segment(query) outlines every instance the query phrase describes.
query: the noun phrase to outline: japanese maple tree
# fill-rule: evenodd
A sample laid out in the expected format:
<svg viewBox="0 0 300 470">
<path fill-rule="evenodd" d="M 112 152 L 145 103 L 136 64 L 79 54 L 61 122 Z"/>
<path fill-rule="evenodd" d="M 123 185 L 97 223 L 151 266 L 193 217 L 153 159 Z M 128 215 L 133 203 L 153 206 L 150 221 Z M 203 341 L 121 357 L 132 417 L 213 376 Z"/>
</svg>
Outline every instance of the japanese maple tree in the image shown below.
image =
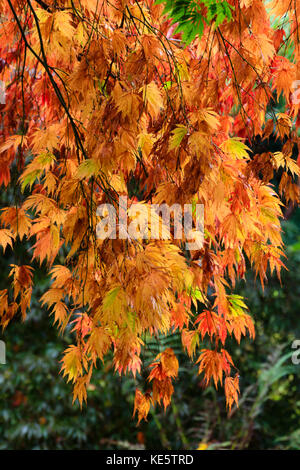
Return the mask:
<svg viewBox="0 0 300 470">
<path fill-rule="evenodd" d="M 63 353 L 62 372 L 74 385 L 74 399 L 86 402 L 88 385 L 99 358 L 102 362 L 112 352 L 115 370 L 147 378 L 137 386 L 134 410 L 141 421 L 156 403 L 168 406 L 172 398 L 174 381 L 178 376 L 179 364 L 172 348 L 166 348 L 147 365 L 141 359 L 147 336 L 159 337 L 180 331 L 184 349 L 207 384 L 223 385 L 229 409 L 238 402 L 239 384 L 238 369 L 226 347 L 227 337 L 255 336 L 254 325 L 243 298 L 233 293 L 236 280 L 245 276 L 246 266 L 253 269 L 263 284 L 274 271 L 280 276 L 283 253 L 280 223 L 283 204 L 299 202 L 299 167 L 293 155 L 299 144 L 297 129 L 299 102 L 295 85 L 300 77 L 299 44 L 300 2 L 248 0 L 181 2 L 192 3 L 196 29 L 192 30 L 184 10 L 171 9 L 171 3 L 148 0 L 0 0 L 0 77 L 6 88 L 5 104 L 1 104 L 0 151 L 0 181 L 3 190 L 17 184 L 23 196 L 1 211 L 0 243 L 4 250 L 18 240 L 31 242 L 33 266 L 36 261 L 47 266 L 52 282 L 40 301 L 48 306 L 60 331 L 72 324 L 76 341 Z M 181 241 L 172 235 L 170 239 L 97 238 L 97 206 L 108 203 L 117 208 L 121 196 L 128 197 L 129 206 L 141 201 L 146 214 L 150 204 L 204 204 L 204 243 L 199 249 L 187 250 L 185 234 Z M 19 312 L 25 320 L 32 292 L 33 267 L 15 262 L 8 274 L 10 287 L 0 292 L 0 321 L 4 329 Z M 256 137 L 268 139 L 272 133 L 283 143 L 282 152 L 253 154 L 249 148 Z M 285 112 L 279 114 L 274 103 L 281 96 L 285 104 Z M 280 177 L 279 195 L 271 182 L 276 171 Z M 10 180 L 13 167 L 18 173 L 18 182 Z M 285 52 L 292 42 L 293 48 L 290 58 Z M 208 338 L 210 347 L 202 346 Z"/>
</svg>

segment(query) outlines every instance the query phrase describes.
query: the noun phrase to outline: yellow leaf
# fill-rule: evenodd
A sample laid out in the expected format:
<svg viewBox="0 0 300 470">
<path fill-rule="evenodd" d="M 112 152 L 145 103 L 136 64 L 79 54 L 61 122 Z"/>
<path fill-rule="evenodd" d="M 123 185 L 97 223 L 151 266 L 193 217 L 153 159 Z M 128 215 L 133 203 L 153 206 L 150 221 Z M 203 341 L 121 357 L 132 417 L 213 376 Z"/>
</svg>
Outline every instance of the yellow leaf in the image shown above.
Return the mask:
<svg viewBox="0 0 300 470">
<path fill-rule="evenodd" d="M 100 168 L 99 164 L 96 160 L 92 159 L 87 159 L 80 164 L 77 170 L 75 177 L 80 180 L 82 180 L 86 178 L 90 178 L 90 177 L 98 174 L 100 170 Z"/>
<path fill-rule="evenodd" d="M 185 125 L 180 124 L 176 126 L 176 127 L 172 132 L 172 137 L 170 138 L 169 145 L 169 151 L 179 147 L 183 139 L 186 135 L 188 131 Z"/>
<path fill-rule="evenodd" d="M 157 118 L 159 114 L 163 108 L 163 100 L 161 92 L 155 82 L 151 82 L 150 84 L 145 85 L 140 89 L 143 93 L 143 99 L 146 105 L 148 111 L 152 118 Z"/>
<path fill-rule="evenodd" d="M 83 356 L 80 347 L 75 345 L 71 345 L 65 352 L 62 360 L 63 366 L 62 364 L 61 372 L 63 372 L 63 376 L 67 376 L 67 381 L 73 381 L 73 383 L 82 375 L 83 371 L 83 364 L 87 362 L 83 360 Z"/>
<path fill-rule="evenodd" d="M 249 152 L 251 152 L 251 149 L 242 142 L 240 138 L 236 137 L 227 140 L 223 142 L 220 146 L 220 147 L 224 152 L 229 154 L 237 159 L 249 159 Z"/>
</svg>

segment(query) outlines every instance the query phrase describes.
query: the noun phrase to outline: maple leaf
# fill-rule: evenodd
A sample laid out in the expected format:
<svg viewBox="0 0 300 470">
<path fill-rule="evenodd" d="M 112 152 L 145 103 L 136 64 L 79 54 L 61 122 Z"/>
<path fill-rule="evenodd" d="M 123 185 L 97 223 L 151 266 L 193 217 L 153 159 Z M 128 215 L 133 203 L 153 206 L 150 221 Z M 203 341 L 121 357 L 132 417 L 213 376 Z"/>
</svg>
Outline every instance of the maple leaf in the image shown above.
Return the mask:
<svg viewBox="0 0 300 470">
<path fill-rule="evenodd" d="M 174 308 L 171 313 L 172 313 L 172 322 L 174 326 L 174 328 L 178 328 L 182 330 L 184 325 L 188 326 L 189 318 L 189 311 L 187 307 L 184 302 L 179 302 L 181 303 L 176 304 Z"/>
<path fill-rule="evenodd" d="M 192 331 L 185 329 L 183 329 L 181 333 L 181 337 L 182 343 L 184 347 L 187 351 L 190 357 L 193 357 L 195 353 L 196 347 L 199 346 L 199 333 L 196 331 Z"/>
<path fill-rule="evenodd" d="M 220 339 L 224 345 L 227 334 L 227 329 L 226 324 L 224 319 L 219 317 L 215 312 L 211 311 L 205 310 L 196 318 L 195 324 L 198 324 L 198 329 L 201 335 L 202 340 L 206 334 L 212 339 L 213 335 L 220 337 Z"/>
<path fill-rule="evenodd" d="M 1 245 L 3 249 L 3 253 L 5 251 L 7 246 L 10 245 L 8 246 L 12 247 L 12 242 L 14 239 L 14 237 L 11 231 L 7 229 L 0 229 L 0 245 Z"/>
<path fill-rule="evenodd" d="M 69 12 L 61 10 L 54 12 L 53 25 L 54 29 L 57 29 L 64 37 L 68 39 L 72 37 L 73 36 L 75 32 L 74 27 L 72 23 L 72 18 Z"/>
<path fill-rule="evenodd" d="M 64 289 L 60 288 L 50 288 L 41 298 L 42 306 L 46 303 L 48 306 L 49 307 L 56 303 L 60 302 L 61 300 L 64 296 Z"/>
<path fill-rule="evenodd" d="M 283 57 L 277 57 L 274 63 L 274 69 L 273 84 L 272 86 L 273 90 L 277 90 L 277 94 L 283 93 L 288 103 L 290 99 L 290 95 L 293 90 L 293 84 L 296 79 L 296 69 L 295 64 L 291 63 L 287 58 Z"/>
<path fill-rule="evenodd" d="M 178 374 L 179 364 L 177 359 L 172 348 L 167 348 L 161 353 L 160 354 L 157 358 L 158 358 L 159 356 L 162 367 L 163 373 L 165 373 L 167 377 L 177 377 Z"/>
<path fill-rule="evenodd" d="M 144 394 L 138 389 L 136 389 L 135 395 L 134 408 L 133 415 L 134 417 L 137 412 L 138 416 L 138 425 L 142 419 L 148 420 L 147 419 L 148 413 L 149 413 L 152 401 L 151 397 L 148 393 Z"/>
<path fill-rule="evenodd" d="M 6 151 L 11 148 L 16 152 L 20 144 L 21 145 L 23 143 L 25 144 L 27 140 L 26 136 L 20 135 L 11 135 L 11 136 L 7 138 L 5 142 L 0 145 L 0 153 L 4 153 Z"/>
<path fill-rule="evenodd" d="M 87 400 L 87 376 L 82 376 L 84 377 L 78 377 L 75 383 L 73 391 L 73 404 L 77 398 L 78 399 L 81 409 L 82 407 L 83 400 L 86 404 Z"/>
<path fill-rule="evenodd" d="M 152 118 L 156 119 L 164 107 L 163 105 L 163 101 L 161 92 L 155 82 L 152 82 L 148 84 L 141 88 L 141 90 L 143 94 L 143 99 Z"/>
<path fill-rule="evenodd" d="M 162 380 L 153 379 L 152 392 L 152 398 L 153 402 L 157 402 L 160 404 L 162 400 L 165 409 L 169 406 L 174 389 L 170 377 L 167 377 Z"/>
<path fill-rule="evenodd" d="M 89 178 L 98 174 L 100 170 L 99 164 L 96 160 L 92 159 L 88 159 L 84 161 L 79 165 L 79 166 L 76 173 L 76 177 L 80 180 L 84 179 Z"/>
<path fill-rule="evenodd" d="M 289 135 L 290 134 L 291 126 L 292 126 L 291 119 L 289 116 L 284 113 L 277 113 L 276 117 L 277 119 L 275 127 L 276 127 L 276 132 L 279 137 L 282 138 Z"/>
<path fill-rule="evenodd" d="M 19 235 L 20 240 L 21 240 L 28 235 L 31 227 L 31 220 L 24 210 L 21 208 L 7 207 L 2 209 L 1 220 L 7 228 L 7 225 L 15 236 Z"/>
<path fill-rule="evenodd" d="M 135 117 L 137 117 L 139 108 L 142 101 L 140 96 L 135 93 L 131 92 L 124 92 L 119 88 L 118 90 L 114 90 L 114 98 L 118 111 L 121 113 L 123 118 L 128 118 L 132 119 Z"/>
<path fill-rule="evenodd" d="M 236 403 L 237 407 L 238 405 L 238 394 L 240 393 L 239 386 L 239 377 L 237 374 L 234 378 L 232 377 L 226 377 L 225 379 L 224 386 L 226 398 L 226 403 L 228 407 L 230 413 L 233 403 Z"/>
<path fill-rule="evenodd" d="M 75 383 L 77 379 L 81 377 L 83 373 L 84 367 L 85 369 L 87 364 L 86 360 L 83 356 L 81 351 L 79 347 L 75 345 L 72 345 L 68 347 L 64 353 L 64 356 L 61 362 L 62 362 L 61 372 L 63 373 L 63 376 L 67 376 L 67 382 L 71 381 Z"/>
<path fill-rule="evenodd" d="M 251 149 L 241 141 L 242 140 L 236 137 L 227 140 L 223 142 L 220 146 L 223 151 L 228 153 L 238 159 L 249 159 L 249 152 L 251 152 Z"/>
<path fill-rule="evenodd" d="M 19 294 L 20 293 L 25 290 L 26 291 L 32 284 L 33 272 L 32 274 L 33 268 L 30 266 L 24 266 L 26 265 L 19 266 L 12 264 L 11 267 L 12 268 L 9 274 L 9 276 L 13 278 L 13 280 L 12 284 L 14 289 L 14 298 L 16 299 Z"/>
<path fill-rule="evenodd" d="M 48 171 L 52 168 L 55 161 L 55 156 L 50 152 L 42 152 L 41 154 L 34 158 L 32 162 L 28 164 L 25 170 L 22 174 L 19 180 L 21 184 L 21 187 L 22 193 L 28 185 L 31 190 L 31 188 L 37 178 L 40 178 L 43 173 Z"/>
<path fill-rule="evenodd" d="M 58 322 L 58 327 L 62 333 L 63 332 L 64 332 L 69 320 L 68 310 L 66 305 L 62 302 L 58 301 L 57 302 L 53 302 L 53 308 L 50 314 L 54 314 L 54 324 Z"/>
<path fill-rule="evenodd" d="M 230 314 L 226 318 L 227 324 L 228 322 L 227 328 L 230 334 L 233 333 L 238 343 L 240 343 L 241 337 L 242 335 L 246 336 L 246 329 L 248 329 L 250 337 L 253 338 L 255 337 L 255 331 L 253 321 L 250 315 L 248 315 L 244 310 L 248 308 L 243 301 L 243 298 L 240 296 L 231 294 L 233 295 L 228 296 Z"/>
<path fill-rule="evenodd" d="M 217 389 L 218 382 L 223 383 L 223 373 L 229 375 L 231 367 L 229 366 L 233 364 L 231 357 L 227 351 L 223 349 L 219 352 L 212 350 L 207 349 L 203 349 L 199 352 L 201 353 L 196 363 L 199 363 L 199 367 L 198 374 L 204 372 L 204 379 L 207 386 L 212 378 Z"/>
<path fill-rule="evenodd" d="M 172 137 L 170 138 L 169 145 L 169 151 L 170 151 L 179 147 L 183 139 L 186 135 L 188 131 L 188 130 L 185 125 L 179 124 L 178 124 L 174 130 L 172 132 Z"/>
<path fill-rule="evenodd" d="M 3 317 L 4 313 L 7 311 L 8 307 L 8 290 L 6 289 L 2 290 L 0 290 L 0 317 Z M 1 325 L 2 323 L 2 318 L 1 320 Z"/>
<path fill-rule="evenodd" d="M 203 121 L 208 125 L 210 131 L 216 131 L 220 124 L 218 114 L 211 108 L 203 108 L 198 112 L 197 117 L 198 122 L 200 125 L 202 120 Z"/>
<path fill-rule="evenodd" d="M 103 361 L 104 356 L 107 352 L 110 347 L 111 343 L 111 338 L 107 330 L 102 327 L 94 327 L 92 330 L 87 342 L 87 351 L 94 355 L 94 356 L 98 357 Z"/>
<path fill-rule="evenodd" d="M 112 46 L 115 54 L 119 56 L 123 55 L 126 51 L 126 39 L 125 35 L 122 31 L 121 29 L 115 29 L 112 34 Z"/>
<path fill-rule="evenodd" d="M 72 274 L 70 270 L 65 266 L 61 265 L 57 265 L 53 266 L 50 272 L 52 279 L 54 280 L 52 284 L 52 288 L 68 288 L 69 285 L 72 280 Z"/>
<path fill-rule="evenodd" d="M 79 313 L 76 315 L 78 315 L 76 319 L 71 322 L 71 324 L 75 324 L 74 328 L 70 331 L 76 331 L 78 335 L 82 337 L 83 338 L 88 334 L 91 332 L 92 326 L 92 321 L 86 313 Z"/>
<path fill-rule="evenodd" d="M 39 232 L 37 236 L 37 242 L 33 245 L 32 249 L 34 250 L 32 259 L 39 258 L 40 264 L 46 259 L 48 259 L 49 266 L 53 263 L 58 252 L 60 247 L 60 239 L 58 227 L 56 225 L 52 225 L 44 230 Z"/>
</svg>

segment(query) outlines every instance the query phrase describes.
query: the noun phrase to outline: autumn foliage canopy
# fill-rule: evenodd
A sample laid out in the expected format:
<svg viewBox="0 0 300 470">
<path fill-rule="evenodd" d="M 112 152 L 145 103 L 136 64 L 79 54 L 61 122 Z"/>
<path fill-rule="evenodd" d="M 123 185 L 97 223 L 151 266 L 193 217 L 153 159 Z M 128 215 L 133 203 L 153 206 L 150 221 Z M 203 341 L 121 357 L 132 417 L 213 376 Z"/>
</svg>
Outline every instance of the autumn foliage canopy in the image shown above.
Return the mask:
<svg viewBox="0 0 300 470">
<path fill-rule="evenodd" d="M 74 331 L 74 343 L 63 353 L 62 372 L 74 385 L 74 399 L 86 402 L 88 385 L 95 367 L 111 354 L 116 372 L 140 377 L 136 392 L 134 409 L 139 421 L 147 416 L 152 405 L 169 406 L 180 364 L 172 348 L 164 348 L 149 364 L 141 361 L 148 339 L 180 332 L 182 345 L 206 385 L 224 386 L 228 407 L 238 403 L 239 383 L 238 367 L 225 346 L 229 337 L 255 336 L 254 324 L 243 298 L 233 293 L 236 280 L 245 276 L 246 269 L 253 269 L 263 285 L 275 270 L 279 276 L 283 257 L 280 221 L 284 205 L 299 202 L 299 167 L 294 157 L 299 141 L 297 134 L 298 103 L 295 82 L 300 78 L 299 57 L 300 1 L 227 0 L 230 16 L 203 21 L 199 34 L 184 41 L 184 34 L 164 11 L 165 4 L 151 0 L 0 0 L 0 79 L 5 83 L 5 103 L 1 104 L 0 147 L 0 182 L 4 191 L 14 188 L 15 200 L 1 211 L 0 243 L 4 251 L 19 241 L 30 244 L 32 266 L 16 262 L 7 274 L 10 287 L 0 292 L 0 319 L 3 329 L 19 313 L 24 320 L 30 305 L 35 266 L 39 263 L 47 267 L 52 283 L 41 299 L 62 333 L 70 323 Z M 184 239 L 100 239 L 96 237 L 97 207 L 107 202 L 117 207 L 120 196 L 127 196 L 130 205 L 141 201 L 146 213 L 150 204 L 204 204 L 204 245 L 197 250 L 187 251 Z M 280 152 L 253 153 L 250 149 L 255 138 L 267 139 L 272 135 L 283 144 Z M 198 14 L 207 17 L 208 2 L 197 1 Z M 285 103 L 285 113 L 277 113 L 275 103 L 280 96 Z M 290 40 L 294 42 L 293 55 L 287 59 L 285 51 Z M 280 178 L 278 193 L 271 181 L 277 173 Z"/>
</svg>

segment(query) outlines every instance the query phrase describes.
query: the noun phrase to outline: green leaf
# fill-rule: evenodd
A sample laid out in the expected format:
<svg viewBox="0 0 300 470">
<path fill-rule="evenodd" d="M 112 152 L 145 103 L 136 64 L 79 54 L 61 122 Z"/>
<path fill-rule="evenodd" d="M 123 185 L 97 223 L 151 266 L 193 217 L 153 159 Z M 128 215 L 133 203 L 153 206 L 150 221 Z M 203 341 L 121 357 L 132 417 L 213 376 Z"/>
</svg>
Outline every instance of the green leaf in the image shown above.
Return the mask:
<svg viewBox="0 0 300 470">
<path fill-rule="evenodd" d="M 106 310 L 110 308 L 113 304 L 114 303 L 119 292 L 121 288 L 122 287 L 118 286 L 109 291 L 106 295 L 103 301 L 103 309 Z"/>
<path fill-rule="evenodd" d="M 29 185 L 30 190 L 32 186 L 36 179 L 40 177 L 43 171 L 44 170 L 39 169 L 36 169 L 31 172 L 26 174 L 25 176 L 21 178 L 21 191 L 24 192 L 25 188 Z"/>
<path fill-rule="evenodd" d="M 172 136 L 170 139 L 169 146 L 169 150 L 172 150 L 179 147 L 183 139 L 187 133 L 187 129 L 186 126 L 180 124 L 176 126 L 176 127 L 172 132 L 173 135 Z"/>
<path fill-rule="evenodd" d="M 79 165 L 79 166 L 76 173 L 76 177 L 81 180 L 87 178 L 89 178 L 94 175 L 98 174 L 98 173 L 100 169 L 99 165 L 97 161 L 93 159 L 88 159 L 84 161 Z"/>
<path fill-rule="evenodd" d="M 163 14 L 169 15 L 172 24 L 178 23 L 175 33 L 182 32 L 182 41 L 188 45 L 197 37 L 201 38 L 204 31 L 204 23 L 211 24 L 209 23 L 214 22 L 216 27 L 220 26 L 223 22 L 232 20 L 232 10 L 235 8 L 226 1 L 216 0 L 201 0 L 197 2 L 193 0 L 156 0 L 156 4 L 164 4 Z M 207 8 L 207 13 L 205 16 L 200 13 L 201 4 Z"/>
</svg>

